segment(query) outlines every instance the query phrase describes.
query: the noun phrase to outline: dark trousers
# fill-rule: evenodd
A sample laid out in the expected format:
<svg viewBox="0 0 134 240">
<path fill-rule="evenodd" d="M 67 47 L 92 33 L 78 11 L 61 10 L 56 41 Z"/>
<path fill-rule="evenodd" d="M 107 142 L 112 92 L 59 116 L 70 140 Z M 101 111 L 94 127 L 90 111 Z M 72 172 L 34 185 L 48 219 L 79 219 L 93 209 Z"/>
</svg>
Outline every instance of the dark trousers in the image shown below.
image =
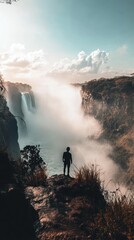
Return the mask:
<svg viewBox="0 0 134 240">
<path fill-rule="evenodd" d="M 67 174 L 69 177 L 70 167 L 70 162 L 66 162 L 65 160 L 64 165 L 64 174 L 65 176 L 66 168 L 67 166 Z"/>
</svg>

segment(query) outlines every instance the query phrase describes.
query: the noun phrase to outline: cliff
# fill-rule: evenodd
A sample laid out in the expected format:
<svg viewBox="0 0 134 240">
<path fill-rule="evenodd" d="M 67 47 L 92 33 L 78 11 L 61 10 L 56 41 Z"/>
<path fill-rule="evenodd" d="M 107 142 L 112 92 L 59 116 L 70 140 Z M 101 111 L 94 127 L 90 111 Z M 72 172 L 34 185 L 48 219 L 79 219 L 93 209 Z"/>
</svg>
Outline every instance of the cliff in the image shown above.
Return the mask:
<svg viewBox="0 0 134 240">
<path fill-rule="evenodd" d="M 8 106 L 7 108 L 7 103 L 5 99 L 1 94 L 0 96 L 0 149 L 1 151 L 5 151 L 8 153 L 10 160 L 19 160 L 20 158 L 20 151 L 18 141 L 18 130 L 17 123 L 15 118 L 11 113 L 9 110 Z"/>
<path fill-rule="evenodd" d="M 103 127 L 104 131 L 101 137 L 108 140 L 112 145 L 114 150 L 112 156 L 113 160 L 124 170 L 131 168 L 134 163 L 134 155 L 133 150 L 134 142 L 133 135 L 134 137 L 133 118 L 134 114 L 133 103 L 134 97 L 133 93 L 134 79 L 133 75 L 132 77 L 122 76 L 123 77 L 118 77 L 110 79 L 104 79 L 94 80 L 85 83 L 81 85 L 82 104 L 85 114 L 89 114 L 94 115 L 95 118 L 99 120 Z M 129 173 L 129 177 L 128 181 L 134 180 L 134 175 Z"/>
<path fill-rule="evenodd" d="M 126 197 L 119 195 L 118 189 L 110 195 L 102 186 L 102 184 L 99 179 L 98 170 L 97 172 L 92 169 L 85 169 L 77 174 L 75 179 L 61 175 L 56 175 L 52 176 L 46 180 L 44 182 L 41 186 L 29 186 L 24 189 L 22 188 L 18 188 L 13 179 L 13 173 L 6 162 L 6 168 L 10 174 L 1 175 L 2 168 L 0 168 L 0 172 L 4 185 L 6 182 L 6 189 L 3 184 L 0 190 L 0 239 L 5 240 L 61 240 L 87 240 L 85 239 L 94 240 L 132 240 L 134 235 L 134 228 L 133 230 L 134 220 L 133 216 L 134 210 L 134 205 L 133 198 L 129 196 L 128 200 Z"/>
<path fill-rule="evenodd" d="M 25 197 L 25 195 L 21 184 L 19 180 L 20 178 L 18 174 L 17 168 L 15 168 L 15 163 L 9 160 L 8 154 L 4 152 L 0 152 L 0 239 L 5 240 L 34 240 L 36 239 L 34 230 L 33 226 L 34 222 L 38 219 L 38 215 L 36 212 Z M 16 167 L 20 165 L 16 164 Z"/>
<path fill-rule="evenodd" d="M 39 240 L 45 240 L 56 240 L 54 239 L 60 240 L 64 239 L 69 240 L 79 240 L 92 239 L 90 234 L 94 234 L 91 230 L 89 226 L 90 221 L 92 222 L 91 217 L 96 216 L 99 211 L 99 207 L 103 211 L 105 207 L 105 200 L 102 193 L 101 188 L 92 186 L 90 184 L 86 185 L 78 183 L 76 179 L 66 177 L 62 175 L 54 175 L 47 180 L 45 186 L 35 187 L 28 187 L 24 190 L 27 197 L 30 201 L 35 210 L 37 211 L 39 216 L 39 220 L 36 224 L 36 232 Z"/>
<path fill-rule="evenodd" d="M 38 214 L 39 218 L 35 223 L 36 235 L 39 240 L 87 240 L 132 240 L 134 235 L 133 225 L 134 223 L 133 215 L 134 211 L 134 206 L 133 201 L 122 197 L 118 194 L 118 190 L 112 193 L 112 199 L 108 198 L 108 192 L 103 189 L 99 180 L 95 172 L 87 175 L 85 170 L 79 177 L 71 178 L 61 175 L 55 175 L 49 178 L 46 183 L 45 186 L 35 187 L 30 186 L 25 189 L 25 194 Z"/>
</svg>

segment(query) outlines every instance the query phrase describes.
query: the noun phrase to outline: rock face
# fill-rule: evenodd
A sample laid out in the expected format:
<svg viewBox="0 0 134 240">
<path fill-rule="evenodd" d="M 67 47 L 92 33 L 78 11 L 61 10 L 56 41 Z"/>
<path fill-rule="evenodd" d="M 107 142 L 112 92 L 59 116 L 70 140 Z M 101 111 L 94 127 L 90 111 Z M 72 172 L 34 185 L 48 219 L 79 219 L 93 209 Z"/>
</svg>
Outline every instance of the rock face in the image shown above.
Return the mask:
<svg viewBox="0 0 134 240">
<path fill-rule="evenodd" d="M 103 137 L 110 141 L 114 148 L 114 152 L 112 157 L 116 163 L 120 165 L 122 169 L 126 170 L 129 166 L 130 162 L 134 162 L 133 148 L 134 142 L 133 136 L 134 136 L 133 120 L 134 112 L 133 104 L 134 100 L 133 90 L 134 82 L 134 77 L 129 77 L 121 76 L 123 77 L 118 77 L 111 79 L 105 79 L 93 80 L 82 85 L 81 91 L 82 99 L 82 106 L 84 110 L 85 114 L 90 114 L 94 115 L 94 117 L 100 121 L 102 125 L 104 130 L 102 138 Z"/>
<path fill-rule="evenodd" d="M 19 134 L 19 135 L 24 136 L 26 136 L 27 132 L 26 119 L 24 107 L 24 104 L 28 111 L 33 111 L 31 110 L 35 108 L 35 105 L 34 94 L 33 94 L 31 86 L 27 85 L 28 84 L 16 83 L 7 82 L 5 83 L 5 87 L 7 90 L 7 99 L 9 108 L 12 113 L 16 118 L 18 126 Z"/>
<path fill-rule="evenodd" d="M 10 160 L 19 160 L 20 158 L 20 151 L 18 141 L 18 131 L 17 122 L 15 118 L 11 113 L 8 108 L 7 105 L 5 98 L 1 95 L 0 96 L 0 149 L 1 151 L 5 151 L 8 153 Z"/>
<path fill-rule="evenodd" d="M 29 112 L 33 108 L 35 108 L 35 105 L 34 96 L 30 86 L 26 84 L 16 83 L 5 82 L 4 84 L 5 90 L 6 88 L 5 95 L 5 99 L 2 94 L 1 96 L 0 94 L 0 150 L 8 152 L 9 158 L 12 160 L 16 160 L 20 159 L 20 151 L 18 141 L 18 136 L 26 136 L 27 132 L 27 130 L 24 111 L 23 108 L 23 101 L 25 98 L 25 104 Z"/>
<path fill-rule="evenodd" d="M 33 226 L 35 221 L 38 220 L 38 214 L 30 204 L 28 200 L 25 197 L 25 196 L 22 185 L 20 181 L 20 172 L 18 167 L 16 167 L 20 165 L 18 163 L 10 161 L 10 160 L 7 153 L 5 152 L 0 152 L 0 239 L 3 240 L 34 240 L 36 239 L 34 230 L 34 226 Z"/>
<path fill-rule="evenodd" d="M 25 196 L 23 192 L 17 189 L 12 189 L 12 190 L 5 192 L 0 193 L 0 210 L 1 214 L 0 215 L 0 220 L 1 224 L 0 225 L 0 239 L 5 240 L 38 240 L 35 236 L 33 224 L 38 219 L 38 215 L 37 214 L 33 208 L 25 198 Z"/>
<path fill-rule="evenodd" d="M 45 186 L 33 187 L 31 186 L 26 188 L 25 191 L 26 197 L 30 200 L 31 204 L 38 213 L 39 218 L 36 222 L 35 229 L 36 227 L 37 238 L 40 240 L 101 240 L 124 240 L 133 239 L 134 233 L 133 224 L 134 226 L 134 217 L 133 219 L 134 207 L 133 200 L 127 205 L 127 200 L 122 202 L 120 198 L 119 202 L 117 196 L 117 191 L 115 200 L 113 197 L 114 192 L 109 198 L 109 193 L 103 188 L 98 180 L 91 174 L 91 178 L 86 179 L 86 175 L 83 175 L 82 180 L 80 176 L 75 178 L 69 178 L 63 175 L 55 175 L 50 177 L 46 182 Z"/>
</svg>

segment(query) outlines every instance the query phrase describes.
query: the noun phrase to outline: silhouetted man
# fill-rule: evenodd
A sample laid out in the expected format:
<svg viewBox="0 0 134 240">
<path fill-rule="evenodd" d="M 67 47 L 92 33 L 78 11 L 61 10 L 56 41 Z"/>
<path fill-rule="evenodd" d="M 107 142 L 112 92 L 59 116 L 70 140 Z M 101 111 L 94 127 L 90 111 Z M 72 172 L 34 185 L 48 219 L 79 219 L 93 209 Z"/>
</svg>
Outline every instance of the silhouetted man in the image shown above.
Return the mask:
<svg viewBox="0 0 134 240">
<path fill-rule="evenodd" d="M 65 176 L 66 166 L 67 168 L 67 175 L 69 176 L 70 169 L 70 165 L 72 162 L 72 156 L 70 152 L 68 151 L 70 151 L 70 147 L 67 147 L 66 150 L 67 151 L 63 153 L 63 157 L 64 167 L 64 174 Z"/>
</svg>

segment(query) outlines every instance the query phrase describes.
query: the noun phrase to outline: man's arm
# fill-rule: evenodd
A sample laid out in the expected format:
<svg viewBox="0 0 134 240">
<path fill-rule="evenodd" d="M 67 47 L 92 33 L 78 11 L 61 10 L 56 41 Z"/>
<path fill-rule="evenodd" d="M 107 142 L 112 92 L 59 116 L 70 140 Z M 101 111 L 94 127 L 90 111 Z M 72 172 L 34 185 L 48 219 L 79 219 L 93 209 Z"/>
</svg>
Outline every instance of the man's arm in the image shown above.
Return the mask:
<svg viewBox="0 0 134 240">
<path fill-rule="evenodd" d="M 70 160 L 72 164 L 72 154 L 70 152 Z"/>
<path fill-rule="evenodd" d="M 65 153 L 63 153 L 63 157 L 62 160 L 64 163 L 65 159 Z"/>
</svg>

